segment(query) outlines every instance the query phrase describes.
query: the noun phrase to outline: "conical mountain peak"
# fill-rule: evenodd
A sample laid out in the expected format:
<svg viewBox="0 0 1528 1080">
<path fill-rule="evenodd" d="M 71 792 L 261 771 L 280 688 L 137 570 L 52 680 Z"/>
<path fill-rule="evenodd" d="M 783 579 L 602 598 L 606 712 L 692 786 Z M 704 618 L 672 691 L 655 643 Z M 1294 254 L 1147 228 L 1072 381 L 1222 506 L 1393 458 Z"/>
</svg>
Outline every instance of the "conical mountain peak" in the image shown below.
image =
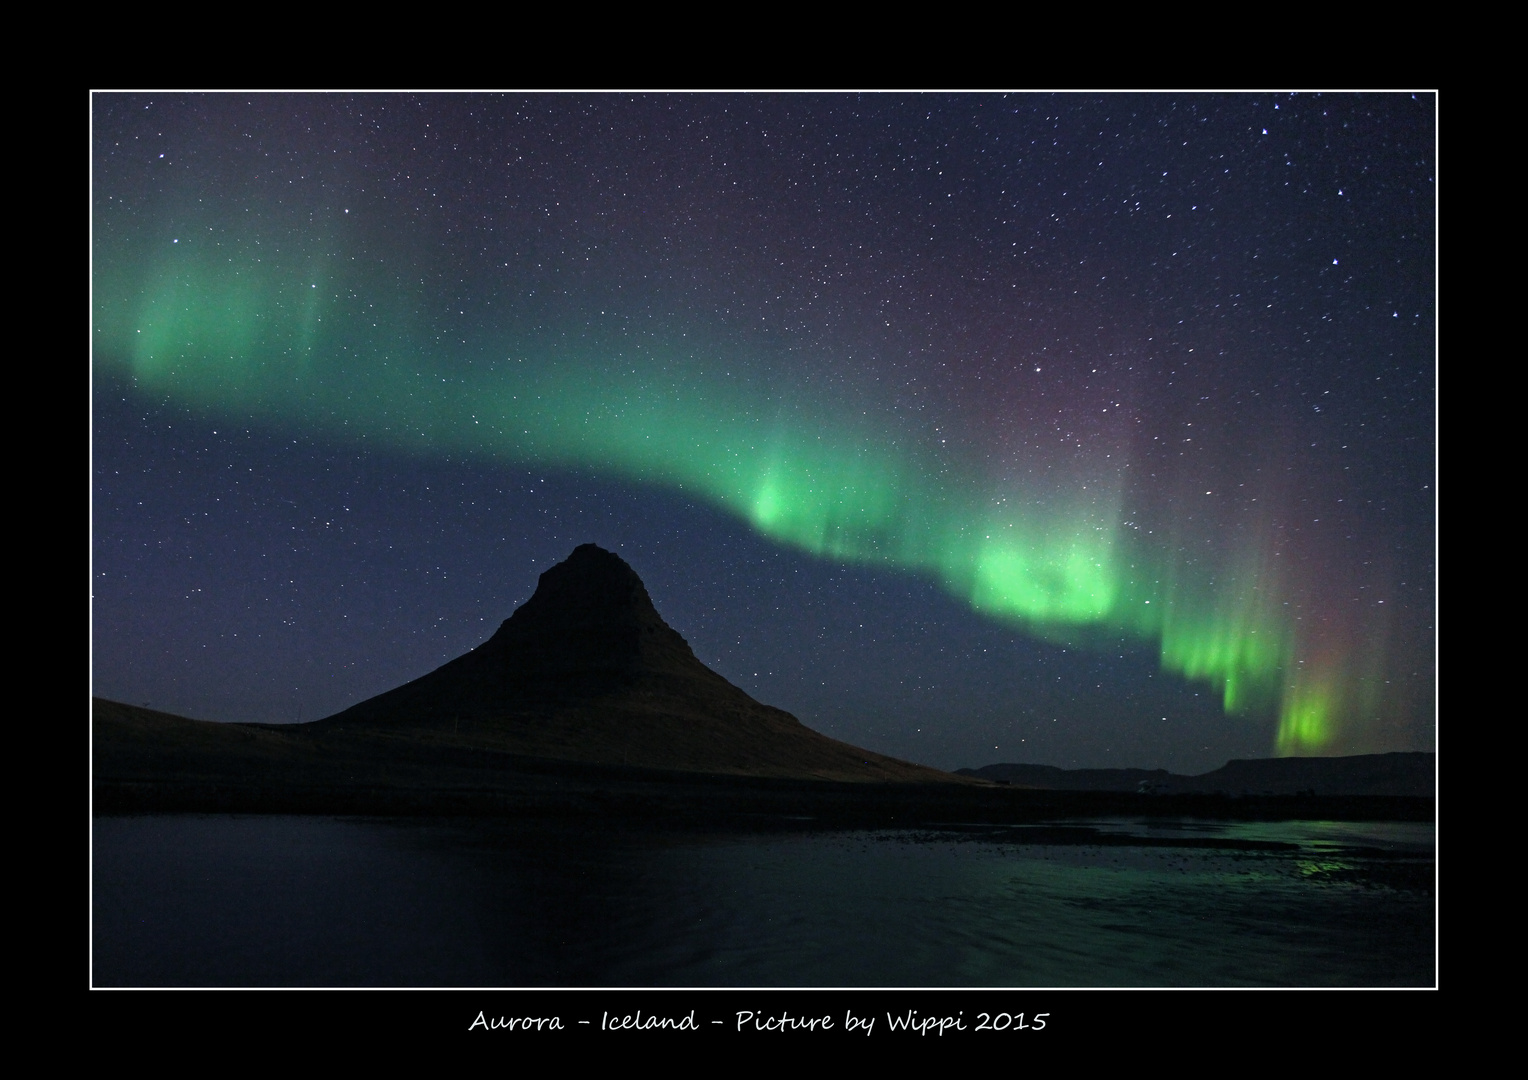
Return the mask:
<svg viewBox="0 0 1528 1080">
<path fill-rule="evenodd" d="M 831 740 L 808 729 L 787 712 L 761 704 L 700 662 L 683 638 L 662 620 L 638 574 L 619 555 L 586 543 L 541 575 L 536 591 L 487 642 L 430 673 L 315 724 L 326 727 L 413 731 L 416 736 L 551 758 L 717 772 L 869 779 L 927 779 L 940 774 Z"/>
<path fill-rule="evenodd" d="M 532 597 L 512 614 L 481 650 L 528 689 L 552 682 L 574 694 L 581 679 L 585 690 L 608 690 L 611 680 L 634 676 L 644 670 L 699 666 L 686 642 L 660 618 L 639 576 L 622 558 L 591 543 L 577 547 L 569 558 L 544 572 Z"/>
<path fill-rule="evenodd" d="M 542 573 L 534 595 L 506 621 L 501 631 L 520 624 L 534 625 L 541 629 L 595 627 L 612 623 L 637 624 L 661 621 L 639 576 L 625 561 L 615 554 L 590 543 L 578 546 L 567 559 Z"/>
<path fill-rule="evenodd" d="M 539 713 L 628 691 L 639 681 L 660 680 L 670 687 L 676 678 L 689 690 L 697 683 L 710 692 L 720 687 L 742 694 L 698 661 L 684 639 L 660 618 L 638 574 L 619 555 L 586 543 L 540 576 L 537 589 L 485 643 L 422 678 L 340 713 L 349 721 L 431 722 L 438 717 L 491 719 Z"/>
</svg>

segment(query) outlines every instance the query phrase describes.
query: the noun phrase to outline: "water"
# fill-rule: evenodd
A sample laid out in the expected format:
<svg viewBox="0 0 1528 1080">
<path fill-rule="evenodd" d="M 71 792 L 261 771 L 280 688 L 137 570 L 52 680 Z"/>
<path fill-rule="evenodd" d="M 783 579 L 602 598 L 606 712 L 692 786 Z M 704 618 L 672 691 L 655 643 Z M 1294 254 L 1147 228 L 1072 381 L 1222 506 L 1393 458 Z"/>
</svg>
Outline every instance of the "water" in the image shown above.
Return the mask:
<svg viewBox="0 0 1528 1080">
<path fill-rule="evenodd" d="M 93 979 L 97 986 L 699 986 L 946 987 L 969 986 L 1413 986 L 1434 984 L 1433 827 L 1426 824 L 1313 822 L 1251 823 L 1096 821 L 1079 824 L 1168 846 L 1024 843 L 1024 832 L 896 831 L 716 836 L 602 832 L 511 823 L 411 821 L 290 816 L 170 815 L 102 818 L 94 822 Z M 1277 851 L 1191 846 L 1240 840 L 1294 845 Z"/>
</svg>

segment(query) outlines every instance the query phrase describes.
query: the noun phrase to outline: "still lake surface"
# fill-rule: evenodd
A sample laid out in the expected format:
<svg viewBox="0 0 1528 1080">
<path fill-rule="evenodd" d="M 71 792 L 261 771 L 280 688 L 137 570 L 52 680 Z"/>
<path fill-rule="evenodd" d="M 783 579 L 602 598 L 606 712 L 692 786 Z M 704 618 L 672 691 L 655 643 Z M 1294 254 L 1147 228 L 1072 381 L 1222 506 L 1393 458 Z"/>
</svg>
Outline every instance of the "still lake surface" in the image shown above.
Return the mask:
<svg viewBox="0 0 1528 1080">
<path fill-rule="evenodd" d="M 93 827 L 93 983 L 97 986 L 723 987 L 1430 986 L 1435 982 L 1434 826 L 1426 823 L 1137 821 L 1066 822 L 1149 843 L 1025 843 L 1023 830 L 799 832 L 715 836 L 469 822 L 295 816 L 147 815 L 97 818 Z M 1250 842 L 1292 845 L 1252 850 L 1192 845 Z"/>
</svg>

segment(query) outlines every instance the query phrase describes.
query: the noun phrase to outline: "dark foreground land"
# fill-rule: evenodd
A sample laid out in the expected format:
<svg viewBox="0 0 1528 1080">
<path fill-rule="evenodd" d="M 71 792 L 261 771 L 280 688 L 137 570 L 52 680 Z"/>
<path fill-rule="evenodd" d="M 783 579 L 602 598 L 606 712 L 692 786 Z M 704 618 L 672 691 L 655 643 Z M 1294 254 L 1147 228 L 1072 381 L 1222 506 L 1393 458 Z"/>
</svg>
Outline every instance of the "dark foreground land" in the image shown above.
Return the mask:
<svg viewBox="0 0 1528 1080">
<path fill-rule="evenodd" d="M 1102 843 L 1095 830 L 1054 824 L 1066 820 L 1117 816 L 1238 820 L 1347 820 L 1432 821 L 1433 798 L 1371 795 L 1164 793 L 1028 789 L 926 771 L 939 779 L 890 782 L 713 773 L 561 760 L 468 745 L 450 734 L 289 725 L 220 724 L 196 721 L 98 699 L 94 704 L 94 812 L 98 814 L 190 812 L 439 816 L 514 816 L 630 828 L 689 827 L 711 830 L 917 828 L 1021 828 L 1031 843 Z"/>
</svg>

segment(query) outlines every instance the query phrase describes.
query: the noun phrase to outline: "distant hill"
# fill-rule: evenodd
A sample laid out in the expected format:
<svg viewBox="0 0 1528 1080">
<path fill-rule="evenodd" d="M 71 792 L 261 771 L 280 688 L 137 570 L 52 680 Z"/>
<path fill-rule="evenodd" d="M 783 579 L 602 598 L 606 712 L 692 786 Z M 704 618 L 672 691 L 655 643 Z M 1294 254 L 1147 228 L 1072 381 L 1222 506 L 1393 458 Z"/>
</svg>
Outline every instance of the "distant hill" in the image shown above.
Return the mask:
<svg viewBox="0 0 1528 1080">
<path fill-rule="evenodd" d="M 1232 760 L 1222 767 L 1200 776 L 1182 776 L 1162 770 L 1120 769 L 1065 770 L 1051 766 L 1006 763 L 956 771 L 961 775 L 1037 790 L 1118 792 L 1141 791 L 1158 794 L 1222 793 L 1232 795 L 1282 795 L 1432 797 L 1435 793 L 1436 755 L 1429 752 L 1398 752 L 1340 757 L 1303 757 Z"/>
<path fill-rule="evenodd" d="M 1038 790 L 1126 792 L 1140 792 L 1144 785 L 1161 784 L 1177 778 L 1166 770 L 1122 769 L 1088 769 L 1066 770 L 1055 766 L 1005 763 L 989 765 L 978 769 L 959 769 L 956 774 Z"/>
</svg>

